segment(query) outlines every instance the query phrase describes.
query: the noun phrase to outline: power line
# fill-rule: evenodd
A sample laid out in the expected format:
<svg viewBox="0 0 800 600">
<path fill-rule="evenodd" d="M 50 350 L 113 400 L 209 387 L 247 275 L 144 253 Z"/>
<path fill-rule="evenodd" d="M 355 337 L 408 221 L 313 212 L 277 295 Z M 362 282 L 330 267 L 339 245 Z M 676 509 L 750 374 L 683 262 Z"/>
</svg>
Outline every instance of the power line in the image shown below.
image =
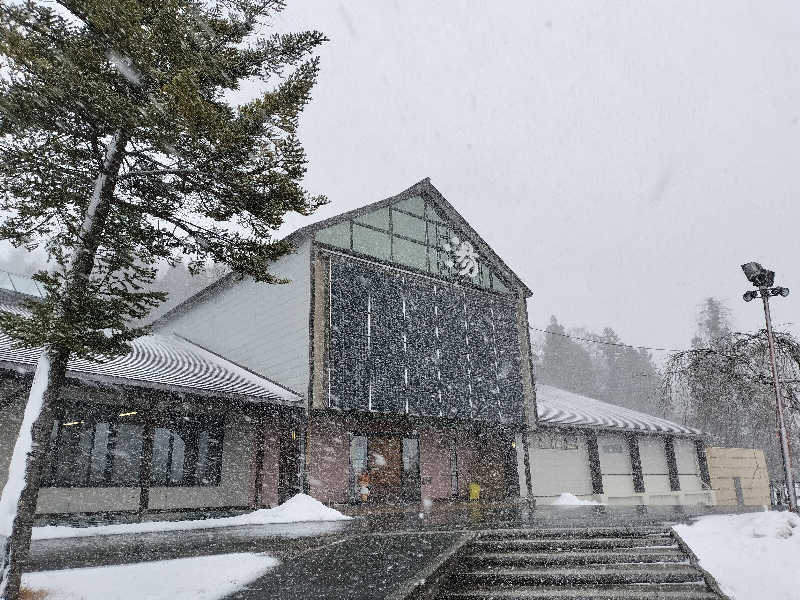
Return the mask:
<svg viewBox="0 0 800 600">
<path fill-rule="evenodd" d="M 655 351 L 676 353 L 679 352 L 684 352 L 684 350 L 664 348 L 660 348 L 643 346 L 635 346 L 627 344 L 615 342 L 611 342 L 593 339 L 575 336 L 564 333 L 560 333 L 556 332 L 529 326 L 530 329 L 536 331 L 551 335 L 553 335 L 591 343 L 635 349 L 641 349 Z"/>
</svg>

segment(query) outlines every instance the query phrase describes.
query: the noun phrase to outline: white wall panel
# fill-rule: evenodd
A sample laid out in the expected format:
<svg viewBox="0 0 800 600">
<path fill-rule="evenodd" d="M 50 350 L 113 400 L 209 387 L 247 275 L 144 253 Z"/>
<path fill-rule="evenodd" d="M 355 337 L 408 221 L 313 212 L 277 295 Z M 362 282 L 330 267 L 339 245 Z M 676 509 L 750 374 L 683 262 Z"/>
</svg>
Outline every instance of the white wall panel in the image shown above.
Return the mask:
<svg viewBox="0 0 800 600">
<path fill-rule="evenodd" d="M 294 253 L 281 257 L 272 267 L 271 274 L 291 280 L 285 284 L 256 283 L 249 277 L 221 289 L 157 327 L 159 331 L 176 333 L 230 360 L 269 378 L 306 397 L 308 391 L 309 363 L 310 257 L 310 241 L 304 241 Z"/>
<path fill-rule="evenodd" d="M 531 467 L 532 471 L 534 496 L 543 497 L 556 496 L 566 491 L 577 496 L 592 494 L 591 476 L 589 468 L 588 453 L 585 437 L 580 434 L 576 434 L 577 449 L 547 449 L 539 447 L 542 436 L 553 435 L 549 432 L 531 433 L 530 439 Z"/>
</svg>

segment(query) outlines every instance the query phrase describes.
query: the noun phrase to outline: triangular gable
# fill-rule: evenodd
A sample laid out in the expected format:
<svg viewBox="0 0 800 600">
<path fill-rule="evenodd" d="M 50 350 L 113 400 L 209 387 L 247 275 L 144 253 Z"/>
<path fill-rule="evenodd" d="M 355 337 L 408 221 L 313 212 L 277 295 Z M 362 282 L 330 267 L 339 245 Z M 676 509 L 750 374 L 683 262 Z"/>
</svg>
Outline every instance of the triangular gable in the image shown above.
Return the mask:
<svg viewBox="0 0 800 600">
<path fill-rule="evenodd" d="M 520 287 L 529 296 L 530 291 L 431 183 L 427 178 L 398 195 L 343 214 L 300 230 L 296 234 L 312 234 L 317 242 L 450 279 L 466 281 L 483 288 L 507 293 Z"/>
</svg>

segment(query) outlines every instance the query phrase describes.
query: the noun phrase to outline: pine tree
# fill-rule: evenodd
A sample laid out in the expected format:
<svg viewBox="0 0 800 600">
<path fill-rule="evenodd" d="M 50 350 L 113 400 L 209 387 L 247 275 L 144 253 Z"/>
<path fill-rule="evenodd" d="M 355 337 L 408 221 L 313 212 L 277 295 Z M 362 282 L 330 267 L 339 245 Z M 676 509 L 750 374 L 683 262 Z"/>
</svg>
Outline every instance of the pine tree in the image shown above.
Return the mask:
<svg viewBox="0 0 800 600">
<path fill-rule="evenodd" d="M 0 50 L 5 64 L 0 89 L 0 210 L 4 216 L 0 236 L 18 247 L 44 247 L 54 268 L 34 275 L 47 292 L 43 302 L 30 305 L 31 317 L 3 314 L 0 326 L 22 344 L 45 348 L 38 363 L 0 507 L 8 537 L 3 550 L 0 596 L 17 599 L 23 560 L 27 554 L 44 455 L 47 451 L 53 406 L 63 385 L 67 361 L 74 356 L 95 359 L 121 354 L 147 329 L 131 325 L 164 300 L 164 293 L 150 289 L 159 260 L 175 263 L 185 257 L 192 272 L 210 260 L 264 282 L 280 282 L 268 272 L 270 263 L 291 247 L 270 237 L 288 211 L 309 214 L 325 200 L 302 189 L 307 157 L 297 137 L 298 120 L 317 76 L 318 60 L 312 53 L 325 39 L 318 31 L 262 36 L 267 21 L 285 6 L 281 0 L 63 0 L 54 7 L 30 1 L 0 4 Z M 234 107 L 225 97 L 246 80 L 260 82 L 268 89 L 249 102 Z"/>
</svg>

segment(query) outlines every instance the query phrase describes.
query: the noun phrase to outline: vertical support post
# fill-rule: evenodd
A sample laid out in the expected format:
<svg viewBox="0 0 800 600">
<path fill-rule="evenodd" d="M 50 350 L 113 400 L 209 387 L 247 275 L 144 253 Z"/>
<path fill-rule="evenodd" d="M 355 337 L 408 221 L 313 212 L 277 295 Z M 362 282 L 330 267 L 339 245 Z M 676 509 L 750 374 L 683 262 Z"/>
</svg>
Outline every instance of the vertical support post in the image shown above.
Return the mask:
<svg viewBox="0 0 800 600">
<path fill-rule="evenodd" d="M 255 465 L 254 490 L 252 504 L 252 508 L 256 509 L 261 508 L 263 502 L 262 493 L 264 474 L 263 474 L 266 449 L 266 441 L 265 412 L 259 409 L 255 417 L 256 428 L 255 436 L 256 440 Z"/>
<path fill-rule="evenodd" d="M 154 436 L 155 427 L 153 417 L 148 411 L 146 414 L 142 439 L 141 459 L 139 475 L 140 495 L 138 513 L 138 518 L 141 522 L 149 509 L 150 485 L 151 485 Z"/>
<path fill-rule="evenodd" d="M 585 437 L 586 439 L 592 486 L 592 492 L 599 495 L 604 493 L 604 491 L 597 439 L 596 433 L 592 431 L 586 431 Z"/>
<path fill-rule="evenodd" d="M 701 481 L 703 485 L 704 489 L 712 489 L 711 480 L 707 457 L 703 440 L 699 439 L 695 441 L 695 447 L 697 455 Z"/>
<path fill-rule="evenodd" d="M 680 482 L 674 446 L 674 436 L 666 436 L 664 440 L 665 448 L 665 452 L 671 491 L 680 491 Z"/>
<path fill-rule="evenodd" d="M 631 434 L 627 436 L 627 442 L 632 470 L 632 475 L 635 493 L 646 493 L 643 477 L 641 461 L 638 445 L 638 440 L 636 434 Z"/>
<path fill-rule="evenodd" d="M 771 367 L 776 399 L 778 434 L 782 453 L 785 483 L 787 488 L 790 511 L 797 512 L 797 500 L 791 468 L 791 459 L 789 441 L 786 429 L 784 410 L 777 370 L 770 310 L 769 305 L 769 289 L 762 287 L 760 293 L 763 302 L 767 332 Z"/>
<path fill-rule="evenodd" d="M 532 479 L 532 467 L 530 459 L 529 434 L 529 430 L 527 427 L 523 432 L 522 436 L 524 459 L 524 465 L 526 484 L 528 492 L 528 498 L 530 502 L 534 499 L 534 493 Z"/>
</svg>

